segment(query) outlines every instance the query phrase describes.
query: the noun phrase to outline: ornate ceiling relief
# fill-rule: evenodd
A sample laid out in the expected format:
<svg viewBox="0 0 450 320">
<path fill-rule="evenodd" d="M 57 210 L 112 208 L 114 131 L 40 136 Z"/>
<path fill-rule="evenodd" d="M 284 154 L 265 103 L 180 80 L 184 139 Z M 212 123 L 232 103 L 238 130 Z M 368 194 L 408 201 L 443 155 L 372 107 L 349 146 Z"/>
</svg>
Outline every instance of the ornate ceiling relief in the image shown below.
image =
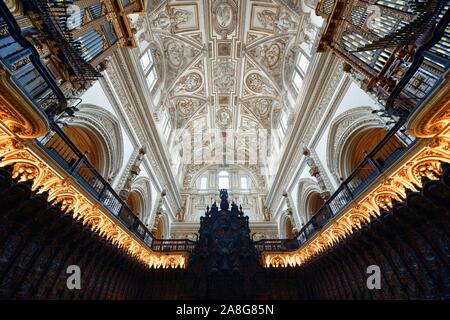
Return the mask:
<svg viewBox="0 0 450 320">
<path fill-rule="evenodd" d="M 186 5 L 167 5 L 164 10 L 158 14 L 152 23 L 155 28 L 159 28 L 165 30 L 170 30 L 171 33 L 176 33 L 197 30 L 199 29 L 198 23 L 198 19 L 197 4 L 188 4 Z"/>
<path fill-rule="evenodd" d="M 277 34 L 283 34 L 296 28 L 297 24 L 288 12 L 287 10 L 278 6 L 270 6 L 255 4 L 253 4 L 251 13 L 252 17 L 251 24 L 252 22 L 251 29 L 259 31 L 272 33 Z"/>
<path fill-rule="evenodd" d="M 197 98 L 193 98 L 189 96 L 183 96 L 179 97 L 176 97 L 172 100 L 175 107 L 174 109 L 176 114 L 177 124 L 178 127 L 183 127 L 190 118 L 197 113 L 205 103 L 205 101 Z"/>
<path fill-rule="evenodd" d="M 253 131 L 264 130 L 264 141 L 270 141 L 271 128 L 276 125 L 284 105 L 283 70 L 288 49 L 295 41 L 301 20 L 299 12 L 294 9 L 299 3 L 291 1 L 287 4 L 269 0 L 262 1 L 212 0 L 195 0 L 191 1 L 173 1 L 159 2 L 150 13 L 151 27 L 153 34 L 161 49 L 162 57 L 160 57 L 165 68 L 162 110 L 169 110 L 172 128 L 188 130 L 194 130 L 193 122 L 200 122 L 215 132 L 207 145 L 202 140 L 202 145 L 196 147 L 192 141 L 185 144 L 192 148 L 192 154 L 205 153 L 214 153 L 214 142 L 233 135 L 233 143 L 225 142 L 225 154 L 235 152 L 234 156 L 223 156 L 228 161 L 236 161 L 238 152 L 245 154 L 246 159 L 258 150 L 260 146 L 250 142 L 246 136 Z M 193 175 L 203 167 L 197 163 L 183 163 L 180 180 L 185 188 L 189 187 Z M 268 151 L 258 158 L 257 164 L 245 164 L 248 170 L 261 174 L 266 165 Z M 173 141 L 177 141 L 184 134 L 176 133 Z M 264 177 L 260 185 L 266 186 Z"/>
<path fill-rule="evenodd" d="M 217 0 L 213 2 L 212 11 L 212 15 L 214 26 L 215 32 L 225 38 L 230 34 L 236 29 L 237 19 L 237 4 L 232 0 Z"/>
<path fill-rule="evenodd" d="M 282 85 L 282 77 L 281 79 L 283 63 L 286 49 L 289 42 L 289 38 L 280 38 L 266 43 L 266 41 L 255 47 L 248 49 L 248 54 L 273 81 L 281 92 L 283 88 L 279 87 Z"/>
<path fill-rule="evenodd" d="M 270 83 L 268 79 L 264 77 L 260 74 L 255 72 L 251 72 L 253 73 L 248 74 L 245 79 L 245 83 L 246 87 L 252 91 L 254 93 L 258 94 L 262 94 L 275 95 L 276 91 Z"/>
<path fill-rule="evenodd" d="M 214 77 L 214 92 L 221 94 L 229 94 L 234 92 L 236 75 L 235 77 L 235 66 L 234 62 L 230 59 L 226 59 L 220 60 L 214 63 L 213 71 Z"/>
</svg>

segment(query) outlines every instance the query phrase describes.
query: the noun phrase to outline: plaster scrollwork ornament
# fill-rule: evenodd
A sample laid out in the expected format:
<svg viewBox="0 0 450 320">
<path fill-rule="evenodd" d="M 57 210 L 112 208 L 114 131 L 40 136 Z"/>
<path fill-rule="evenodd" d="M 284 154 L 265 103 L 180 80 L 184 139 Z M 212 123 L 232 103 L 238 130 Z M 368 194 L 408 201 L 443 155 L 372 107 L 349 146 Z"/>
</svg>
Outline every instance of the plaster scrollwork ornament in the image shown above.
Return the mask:
<svg viewBox="0 0 450 320">
<path fill-rule="evenodd" d="M 165 51 L 168 62 L 171 67 L 176 69 L 181 67 L 184 63 L 185 59 L 184 55 L 185 47 L 183 43 L 178 42 L 174 40 L 170 40 L 165 43 Z"/>
<path fill-rule="evenodd" d="M 175 105 L 176 109 L 177 110 L 180 117 L 185 118 L 190 116 L 193 112 L 195 107 L 195 103 L 193 99 L 185 98 L 181 98 L 176 101 Z"/>
<path fill-rule="evenodd" d="M 225 129 L 230 127 L 232 120 L 232 112 L 230 108 L 228 107 L 220 107 L 216 112 L 217 125 L 222 129 Z"/>
<path fill-rule="evenodd" d="M 270 113 L 271 109 L 273 105 L 273 100 L 265 98 L 260 98 L 262 99 L 258 99 L 254 100 L 254 105 L 255 109 L 254 110 L 257 115 L 261 118 L 266 118 Z"/>
<path fill-rule="evenodd" d="M 263 76 L 257 73 L 254 72 L 249 74 L 246 78 L 245 83 L 248 88 L 255 93 L 262 94 L 266 94 L 273 95 L 277 92 L 275 90 Z"/>
<path fill-rule="evenodd" d="M 145 154 L 146 153 L 145 148 L 140 148 L 132 164 L 130 169 L 127 174 L 123 188 L 120 190 L 119 195 L 125 202 L 128 198 L 129 194 L 131 190 L 131 186 L 134 180 L 136 179 L 140 172 L 140 166 L 143 161 Z"/>
<path fill-rule="evenodd" d="M 184 24 L 189 22 L 193 18 L 193 14 L 191 11 L 175 8 L 171 8 L 168 5 L 166 11 L 160 12 L 153 22 L 153 26 L 157 28 L 168 30 L 172 33 L 176 32 L 177 29 L 180 24 Z"/>
<path fill-rule="evenodd" d="M 269 207 L 264 206 L 263 208 L 264 220 L 265 221 L 270 221 L 272 218 L 272 213 Z"/>
<path fill-rule="evenodd" d="M 256 17 L 261 24 L 263 26 L 268 29 L 273 29 L 275 33 L 285 33 L 290 30 L 295 29 L 296 24 L 292 18 L 287 11 L 281 10 L 278 14 L 270 10 L 263 10 L 257 13 Z"/>
<path fill-rule="evenodd" d="M 235 71 L 235 67 L 234 63 L 230 60 L 220 60 L 215 64 L 214 71 L 214 81 L 215 89 L 217 93 L 229 93 L 233 91 L 235 83 L 235 76 L 234 78 Z"/>
<path fill-rule="evenodd" d="M 136 21 L 135 19 L 132 23 L 133 30 L 134 29 L 138 31 L 143 30 L 145 26 L 146 19 L 144 15 L 138 15 Z"/>
<path fill-rule="evenodd" d="M 277 104 L 273 99 L 267 98 L 258 98 L 247 101 L 243 102 L 244 106 L 258 119 L 263 127 L 269 127 L 270 123 L 270 116 L 273 109 Z"/>
<path fill-rule="evenodd" d="M 237 21 L 237 6 L 234 0 L 215 0 L 212 7 L 213 21 L 214 28 L 216 32 L 224 37 L 230 34 L 235 30 Z"/>
<path fill-rule="evenodd" d="M 316 163 L 316 160 L 312 157 L 311 152 L 307 147 L 303 147 L 303 153 L 306 159 L 307 164 L 310 168 L 310 173 L 316 180 L 321 190 L 320 195 L 324 200 L 328 199 L 330 196 L 330 192 L 327 187 L 324 180 L 323 175 L 319 167 Z"/>
<path fill-rule="evenodd" d="M 187 92 L 192 93 L 196 91 L 201 87 L 203 83 L 203 79 L 201 75 L 197 73 L 193 72 L 188 74 L 181 77 L 177 83 L 174 88 L 175 93 L 183 92 Z"/>
</svg>

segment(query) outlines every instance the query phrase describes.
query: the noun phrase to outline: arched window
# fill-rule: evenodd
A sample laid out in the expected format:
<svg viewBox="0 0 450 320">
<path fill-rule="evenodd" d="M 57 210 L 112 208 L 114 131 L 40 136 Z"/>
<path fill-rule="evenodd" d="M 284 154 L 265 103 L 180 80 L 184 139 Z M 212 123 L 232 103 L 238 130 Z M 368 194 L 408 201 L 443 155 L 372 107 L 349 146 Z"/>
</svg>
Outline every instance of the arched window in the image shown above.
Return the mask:
<svg viewBox="0 0 450 320">
<path fill-rule="evenodd" d="M 157 75 L 155 66 L 153 58 L 150 49 L 147 49 L 141 57 L 140 60 L 142 68 L 144 72 L 148 88 L 149 88 L 150 92 L 154 87 L 158 78 Z"/>
<path fill-rule="evenodd" d="M 170 119 L 168 115 L 167 110 L 164 110 L 161 115 L 161 120 L 160 125 L 161 123 L 161 131 L 165 139 L 168 140 L 170 136 L 171 130 L 172 129 Z"/>
<path fill-rule="evenodd" d="M 240 188 L 244 190 L 246 190 L 250 189 L 249 180 L 248 176 L 241 176 L 240 179 Z"/>
<path fill-rule="evenodd" d="M 218 175 L 218 188 L 221 189 L 229 189 L 230 187 L 230 182 L 229 173 L 225 171 L 221 171 Z"/>
<path fill-rule="evenodd" d="M 202 176 L 204 177 L 201 177 L 200 182 L 200 189 L 202 190 L 206 190 L 208 186 L 207 185 L 207 180 L 208 180 L 206 176 Z"/>
<path fill-rule="evenodd" d="M 297 57 L 293 76 L 292 81 L 294 87 L 297 92 L 299 91 L 301 87 L 309 65 L 309 58 L 304 53 L 300 51 Z"/>
</svg>

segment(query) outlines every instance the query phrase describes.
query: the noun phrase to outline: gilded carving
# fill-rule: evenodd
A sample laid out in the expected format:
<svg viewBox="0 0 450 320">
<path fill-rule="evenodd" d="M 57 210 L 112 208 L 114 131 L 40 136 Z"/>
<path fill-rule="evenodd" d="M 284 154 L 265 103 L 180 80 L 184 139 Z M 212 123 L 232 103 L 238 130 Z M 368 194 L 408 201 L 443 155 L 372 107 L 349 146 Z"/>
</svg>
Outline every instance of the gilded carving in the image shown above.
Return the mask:
<svg viewBox="0 0 450 320">
<path fill-rule="evenodd" d="M 295 252 L 274 254 L 265 252 L 262 256 L 262 261 L 265 267 L 282 267 L 287 265 L 298 266 L 354 232 L 370 221 L 371 217 L 377 217 L 380 213 L 380 209 L 387 210 L 392 208 L 394 200 L 401 201 L 405 199 L 407 189 L 415 191 L 422 186 L 422 176 L 431 179 L 436 179 L 441 173 L 441 162 L 446 162 L 450 163 L 450 135 L 447 134 L 431 140 L 412 155 L 410 160 L 406 161 L 404 165 L 393 173 L 382 183 L 371 192 L 358 201 L 356 205 L 344 211 L 326 228 L 322 229 L 314 238 L 305 244 Z"/>
<path fill-rule="evenodd" d="M 49 200 L 55 203 L 61 203 L 63 210 L 74 215 L 74 219 L 82 219 L 83 223 L 90 226 L 94 230 L 98 230 L 102 236 L 113 241 L 117 245 L 128 251 L 132 255 L 140 259 L 150 267 L 177 268 L 181 268 L 185 267 L 185 258 L 184 254 L 177 254 L 165 255 L 153 252 L 145 245 L 137 240 L 125 230 L 123 226 L 118 226 L 110 216 L 111 214 L 107 212 L 99 205 L 95 202 L 90 200 L 71 180 L 58 172 L 60 169 L 52 167 L 46 160 L 33 151 L 34 144 L 24 145 L 11 133 L 1 127 L 0 132 L 0 166 L 14 165 L 13 172 L 13 178 L 17 178 L 21 181 L 33 180 L 32 189 L 41 193 L 48 192 L 49 196 Z"/>
</svg>

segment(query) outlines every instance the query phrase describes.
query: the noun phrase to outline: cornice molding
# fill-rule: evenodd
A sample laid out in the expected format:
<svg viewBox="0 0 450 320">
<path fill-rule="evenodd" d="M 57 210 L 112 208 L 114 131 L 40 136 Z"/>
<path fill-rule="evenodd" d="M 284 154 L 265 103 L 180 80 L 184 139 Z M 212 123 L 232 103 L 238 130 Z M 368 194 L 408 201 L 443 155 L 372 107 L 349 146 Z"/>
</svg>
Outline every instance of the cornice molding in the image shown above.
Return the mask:
<svg viewBox="0 0 450 320">
<path fill-rule="evenodd" d="M 313 65 L 312 70 L 315 70 L 303 81 L 309 85 L 303 89 L 296 102 L 297 115 L 293 124 L 293 128 L 287 142 L 283 147 L 281 159 L 279 163 L 279 168 L 273 181 L 268 195 L 267 206 L 271 208 L 275 205 L 278 198 L 287 184 L 287 179 L 294 176 L 295 170 L 298 166 L 302 157 L 302 148 L 305 144 L 309 144 L 317 129 L 317 124 L 324 115 L 327 108 L 333 98 L 337 93 L 337 89 L 343 76 L 342 64 L 338 58 L 328 53 L 323 54 L 316 54 L 311 62 Z"/>
<path fill-rule="evenodd" d="M 181 199 L 177 185 L 170 171 L 170 167 L 166 153 L 162 144 L 151 112 L 143 112 L 143 105 L 148 105 L 149 101 L 145 98 L 141 88 L 136 88 L 136 83 L 140 83 L 137 78 L 132 76 L 127 70 L 135 70 L 135 66 L 130 60 L 129 54 L 130 50 L 118 50 L 111 60 L 111 64 L 107 71 L 107 80 L 101 80 L 103 88 L 104 88 L 108 97 L 113 104 L 122 125 L 128 134 L 134 146 L 141 147 L 144 141 L 148 144 L 146 160 L 144 164 L 148 172 L 152 172 L 156 178 L 159 191 L 166 190 L 168 197 L 168 206 L 171 217 L 175 218 L 176 211 L 180 206 Z"/>
</svg>

